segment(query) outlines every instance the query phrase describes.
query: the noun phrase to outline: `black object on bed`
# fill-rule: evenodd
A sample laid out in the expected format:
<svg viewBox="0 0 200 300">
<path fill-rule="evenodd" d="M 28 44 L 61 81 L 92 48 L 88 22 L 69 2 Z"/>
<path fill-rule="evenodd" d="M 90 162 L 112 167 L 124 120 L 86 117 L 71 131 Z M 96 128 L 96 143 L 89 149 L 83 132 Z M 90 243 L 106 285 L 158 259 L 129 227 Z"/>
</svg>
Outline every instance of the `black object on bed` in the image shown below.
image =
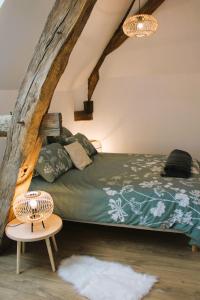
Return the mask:
<svg viewBox="0 0 200 300">
<path fill-rule="evenodd" d="M 188 178 L 191 176 L 192 158 L 190 154 L 186 152 L 181 150 L 175 149 L 170 154 L 167 159 L 167 161 L 164 168 L 164 172 L 161 175 L 165 177 L 173 177 L 184 178 Z"/>
</svg>

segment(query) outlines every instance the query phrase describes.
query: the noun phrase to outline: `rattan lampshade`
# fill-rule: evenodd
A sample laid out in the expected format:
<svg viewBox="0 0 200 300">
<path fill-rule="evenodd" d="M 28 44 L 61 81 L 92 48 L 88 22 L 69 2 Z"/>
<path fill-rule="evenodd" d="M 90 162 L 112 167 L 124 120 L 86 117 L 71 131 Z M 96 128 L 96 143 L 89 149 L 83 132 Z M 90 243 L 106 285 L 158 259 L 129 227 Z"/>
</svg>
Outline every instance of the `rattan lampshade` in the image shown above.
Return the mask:
<svg viewBox="0 0 200 300">
<path fill-rule="evenodd" d="M 145 37 L 149 36 L 154 33 L 157 29 L 158 25 L 157 20 L 151 15 L 143 14 L 139 14 L 127 18 L 124 23 L 123 26 L 123 30 L 126 35 L 130 37 Z"/>
<path fill-rule="evenodd" d="M 31 192 L 24 193 L 16 197 L 16 198 L 13 205 L 14 215 L 15 213 L 16 218 L 25 223 L 32 223 L 42 222 L 45 220 L 52 214 L 54 206 L 52 197 L 49 193 L 42 191 L 33 191 Z"/>
</svg>

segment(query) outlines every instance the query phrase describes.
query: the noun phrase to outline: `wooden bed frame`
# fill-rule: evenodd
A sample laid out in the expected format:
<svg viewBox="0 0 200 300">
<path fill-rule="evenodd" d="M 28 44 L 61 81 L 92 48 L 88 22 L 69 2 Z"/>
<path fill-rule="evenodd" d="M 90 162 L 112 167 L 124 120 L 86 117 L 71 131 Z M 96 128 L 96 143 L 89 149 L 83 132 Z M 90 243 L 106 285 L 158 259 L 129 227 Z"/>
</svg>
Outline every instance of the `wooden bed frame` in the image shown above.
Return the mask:
<svg viewBox="0 0 200 300">
<path fill-rule="evenodd" d="M 116 227 L 127 228 L 134 229 L 145 230 L 152 231 L 165 232 L 177 234 L 184 234 L 184 233 L 178 230 L 172 229 L 168 229 L 152 228 L 144 226 L 140 226 L 130 225 L 123 224 L 105 223 L 101 223 L 89 221 L 76 220 L 70 219 L 62 219 L 65 221 L 77 223 L 91 224 L 98 225 L 107 226 Z M 192 245 L 192 253 L 199 252 L 199 247 L 195 245 Z"/>
</svg>

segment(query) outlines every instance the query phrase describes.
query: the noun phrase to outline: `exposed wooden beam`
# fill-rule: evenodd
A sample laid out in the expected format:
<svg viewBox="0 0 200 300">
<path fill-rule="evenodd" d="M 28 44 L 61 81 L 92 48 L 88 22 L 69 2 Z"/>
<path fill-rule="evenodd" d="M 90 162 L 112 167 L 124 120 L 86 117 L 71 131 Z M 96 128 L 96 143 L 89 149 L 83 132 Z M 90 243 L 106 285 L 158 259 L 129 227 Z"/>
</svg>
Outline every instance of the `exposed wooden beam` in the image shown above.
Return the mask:
<svg viewBox="0 0 200 300">
<path fill-rule="evenodd" d="M 124 21 L 129 13 L 131 8 L 135 1 L 132 1 L 132 2 L 125 16 L 120 24 L 114 33 L 112 37 L 103 51 L 99 59 L 91 73 L 88 80 L 88 100 L 91 100 L 93 94 L 97 84 L 99 80 L 99 71 L 104 61 L 107 56 L 108 55 L 122 45 L 129 37 L 124 34 L 123 32 L 122 25 Z M 148 0 L 145 5 L 141 8 L 140 13 L 143 14 L 151 14 L 166 0 Z"/>
<path fill-rule="evenodd" d="M 12 115 L 1 115 L 0 118 L 0 137 L 6 137 L 11 123 Z"/>
<path fill-rule="evenodd" d="M 38 153 L 41 146 L 39 130 L 43 117 L 47 112 L 55 89 L 59 80 L 65 69 L 72 51 L 85 25 L 97 0 L 56 0 L 36 48 L 33 56 L 22 84 L 20 88 L 11 123 L 7 136 L 7 143 L 0 174 L 0 239 L 2 236 L 7 222 L 10 205 L 13 198 L 18 192 L 17 184 L 21 181 L 21 171 L 27 163 L 33 167 L 37 159 L 37 154 L 32 158 L 36 148 Z M 27 180 L 30 180 L 33 174 L 28 172 L 29 177 Z M 23 124 L 18 123 L 19 120 L 23 120 Z M 29 187 L 25 184 L 25 191 Z M 23 181 L 26 183 L 26 175 Z"/>
<path fill-rule="evenodd" d="M 49 114 L 45 114 L 42 120 L 39 130 L 39 135 L 43 137 L 50 136 L 59 136 L 61 135 L 62 125 L 62 114 L 60 113 L 47 113 Z"/>
<path fill-rule="evenodd" d="M 40 129 L 39 131 L 41 136 L 45 137 L 46 136 L 58 136 L 61 134 L 62 122 L 62 117 L 61 113 L 49 113 L 44 116 L 44 117 L 41 124 Z M 11 125 L 12 115 L 0 115 L 0 137 L 6 137 L 10 126 Z M 18 121 L 18 125 L 19 124 L 23 125 L 23 121 Z"/>
<path fill-rule="evenodd" d="M 74 114 L 74 121 L 86 121 L 93 120 L 93 113 L 87 113 L 84 111 L 75 111 Z"/>
</svg>

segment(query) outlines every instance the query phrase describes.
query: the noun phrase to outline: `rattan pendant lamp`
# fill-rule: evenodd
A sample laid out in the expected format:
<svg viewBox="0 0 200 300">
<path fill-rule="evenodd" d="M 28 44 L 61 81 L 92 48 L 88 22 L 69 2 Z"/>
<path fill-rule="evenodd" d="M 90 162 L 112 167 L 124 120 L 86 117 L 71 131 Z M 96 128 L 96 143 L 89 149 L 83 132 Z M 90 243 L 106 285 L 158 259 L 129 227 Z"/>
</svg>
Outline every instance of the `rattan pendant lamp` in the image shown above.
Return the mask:
<svg viewBox="0 0 200 300">
<path fill-rule="evenodd" d="M 156 18 L 151 15 L 147 14 L 141 14 L 140 11 L 140 0 L 139 1 L 139 14 L 131 16 L 126 19 L 123 24 L 123 33 L 129 37 L 136 37 L 140 38 L 143 37 L 147 37 L 155 33 L 158 27 L 158 23 L 156 19 Z"/>
</svg>

